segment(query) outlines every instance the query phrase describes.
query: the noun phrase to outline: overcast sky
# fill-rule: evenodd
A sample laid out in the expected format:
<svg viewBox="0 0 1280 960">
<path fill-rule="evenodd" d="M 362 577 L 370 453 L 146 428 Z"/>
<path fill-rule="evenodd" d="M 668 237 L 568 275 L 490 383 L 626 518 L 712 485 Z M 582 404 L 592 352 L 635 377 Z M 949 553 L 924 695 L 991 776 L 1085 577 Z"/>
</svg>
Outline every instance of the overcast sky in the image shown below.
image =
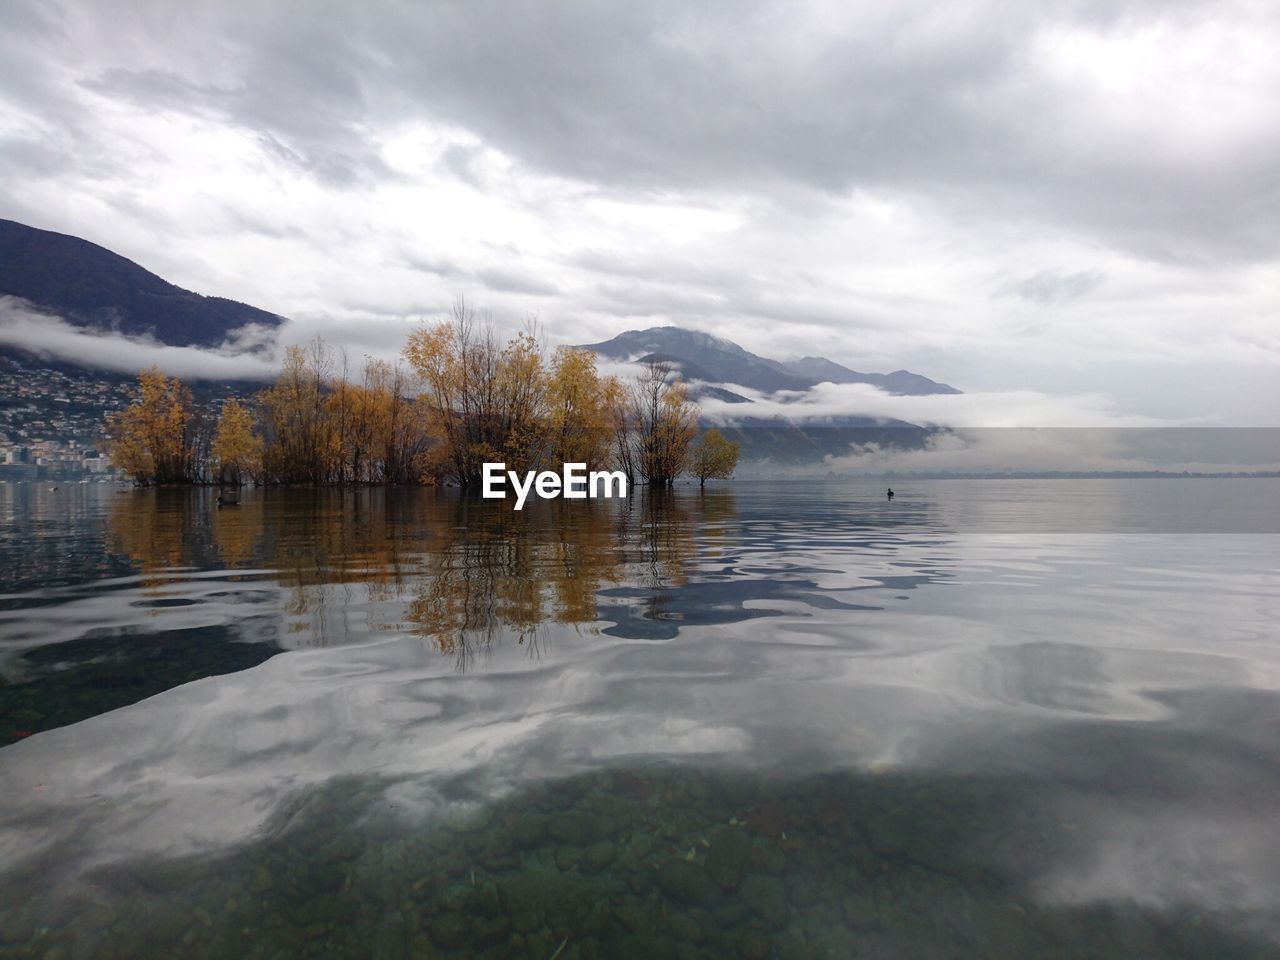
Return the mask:
<svg viewBox="0 0 1280 960">
<path fill-rule="evenodd" d="M 411 323 L 440 314 L 459 293 L 511 322 L 536 313 L 553 342 L 597 341 L 628 329 L 672 323 L 719 334 L 772 357 L 822 354 L 860 370 L 908 368 L 984 396 L 1083 397 L 1118 416 L 1280 426 L 1280 4 L 1205 0 L 948 2 L 560 3 L 78 2 L 6 0 L 0 20 L 0 216 L 92 239 L 191 290 L 236 298 L 294 318 L 293 338 L 318 330 L 357 353 L 394 349 Z"/>
</svg>

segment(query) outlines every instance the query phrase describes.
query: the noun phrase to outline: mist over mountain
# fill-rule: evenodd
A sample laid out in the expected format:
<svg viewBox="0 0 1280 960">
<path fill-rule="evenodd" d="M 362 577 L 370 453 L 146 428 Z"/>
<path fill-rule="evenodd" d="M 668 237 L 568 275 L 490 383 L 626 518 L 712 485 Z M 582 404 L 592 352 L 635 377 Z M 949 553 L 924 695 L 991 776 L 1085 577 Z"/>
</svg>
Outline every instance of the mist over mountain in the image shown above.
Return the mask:
<svg viewBox="0 0 1280 960">
<path fill-rule="evenodd" d="M 25 376 L 37 376 L 40 370 L 60 370 L 84 381 L 87 409 L 139 369 L 154 363 L 194 384 L 236 395 L 246 395 L 275 372 L 273 355 L 251 348 L 273 342 L 285 318 L 246 304 L 182 289 L 108 249 L 73 236 L 38 229 L 10 220 L 0 220 L 0 353 Z M 867 384 L 898 395 L 954 394 L 960 391 L 905 370 L 888 374 L 860 373 L 820 356 L 786 363 L 757 355 L 730 340 L 670 325 L 629 332 L 586 347 L 613 361 L 656 361 L 670 364 L 691 384 L 693 400 L 733 410 L 704 417 L 704 426 L 714 425 L 741 444 L 744 460 L 807 465 L 848 455 L 852 447 L 873 443 L 881 447 L 916 448 L 931 431 L 900 419 L 849 413 L 814 417 L 777 411 L 779 401 L 788 408 L 820 383 Z"/>
<path fill-rule="evenodd" d="M 685 379 L 717 384 L 732 384 L 770 393 L 782 390 L 805 391 L 822 382 L 871 384 L 891 394 L 909 396 L 961 393 L 955 388 L 903 369 L 886 374 L 857 372 L 826 358 L 806 357 L 796 361 L 785 362 L 759 356 L 726 339 L 672 326 L 625 332 L 607 341 L 583 346 L 610 360 L 632 360 L 661 359 L 678 368 Z"/>
<path fill-rule="evenodd" d="M 236 333 L 250 326 L 275 331 L 285 320 L 278 315 L 234 300 L 191 292 L 166 281 L 124 257 L 81 238 L 35 228 L 10 220 L 0 220 L 0 295 L 19 298 L 80 328 L 154 339 L 166 345 L 184 347 L 216 347 L 236 338 Z"/>
<path fill-rule="evenodd" d="M 582 346 L 609 360 L 667 363 L 691 383 L 693 399 L 701 401 L 711 398 L 732 404 L 731 413 L 713 423 L 729 438 L 741 443 L 743 460 L 793 466 L 848 456 L 853 448 L 873 444 L 881 448 L 908 450 L 920 448 L 934 431 L 899 419 L 847 414 L 816 419 L 780 416 L 776 411 L 754 413 L 755 401 L 732 390 L 733 386 L 772 395 L 782 390 L 802 395 L 820 383 L 865 383 L 897 395 L 959 394 L 957 389 L 904 370 L 888 374 L 863 374 L 824 358 L 808 357 L 790 364 L 753 354 L 732 341 L 699 332 L 671 326 L 624 332 L 610 340 Z"/>
<path fill-rule="evenodd" d="M 823 357 L 809 356 L 783 364 L 787 369 L 814 382 L 849 383 L 868 383 L 895 395 L 912 396 L 946 394 L 958 394 L 963 392 L 951 386 L 905 370 L 899 370 L 886 374 L 857 372 Z"/>
</svg>

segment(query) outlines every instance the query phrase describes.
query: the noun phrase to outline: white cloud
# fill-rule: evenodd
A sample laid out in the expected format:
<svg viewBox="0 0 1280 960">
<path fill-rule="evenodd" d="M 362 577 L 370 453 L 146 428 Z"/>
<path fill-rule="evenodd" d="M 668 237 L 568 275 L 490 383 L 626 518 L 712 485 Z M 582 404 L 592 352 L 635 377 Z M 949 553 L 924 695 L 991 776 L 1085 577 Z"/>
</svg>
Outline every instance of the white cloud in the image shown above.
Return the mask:
<svg viewBox="0 0 1280 960">
<path fill-rule="evenodd" d="M 439 316 L 463 293 L 511 326 L 536 313 L 554 342 L 596 342 L 628 328 L 671 323 L 719 334 L 767 356 L 824 355 L 860 370 L 911 369 L 981 396 L 1001 394 L 1051 418 L 1063 402 L 1030 395 L 1114 396 L 1117 416 L 1250 418 L 1255 410 L 1280 408 L 1280 287 L 1273 171 L 1280 162 L 1280 73 L 1271 62 L 1280 20 L 1269 5 L 1221 0 L 1198 5 L 1057 3 L 751 5 L 735 12 L 663 4 L 533 8 L 356 6 L 323 18 L 287 2 L 234 11 L 222 4 L 191 3 L 180 21 L 139 0 L 126 17 L 85 5 L 18 3 L 0 46 L 0 215 L 85 237 L 124 254 L 183 287 L 241 300 L 296 319 L 299 340 L 310 330 L 346 331 L 350 352 L 388 348 L 408 322 Z"/>
<path fill-rule="evenodd" d="M 130 337 L 114 332 L 85 330 L 49 314 L 38 311 L 17 298 L 0 296 L 0 344 L 15 347 L 58 360 L 82 364 L 90 359 L 91 365 L 102 369 L 131 374 L 155 365 L 170 375 L 191 379 L 262 380 L 272 379 L 278 372 L 278 363 L 274 353 L 245 352 L 267 341 L 264 330 L 253 328 L 237 331 L 237 336 L 216 350 L 164 345 L 146 338 Z"/>
<path fill-rule="evenodd" d="M 912 472 L 969 473 L 1000 472 L 1187 472 L 1200 473 L 1280 471 L 1280 430 L 1241 431 L 1238 437 L 1217 429 L 1183 431 L 1158 429 L 1132 430 L 1122 428 L 1050 429 L 996 429 L 955 429 L 932 435 L 922 449 L 905 449 L 866 444 L 852 451 L 848 457 L 827 458 L 825 468 L 855 473 Z"/>
<path fill-rule="evenodd" d="M 927 426 L 990 428 L 1130 427 L 1170 425 L 1169 421 L 1123 413 L 1103 394 L 1053 395 L 1031 391 L 1016 391 L 914 396 L 892 395 L 872 385 L 823 383 L 804 393 L 781 392 L 770 396 L 733 384 L 728 388 L 754 401 L 749 406 L 708 398 L 702 404 L 705 414 L 712 419 L 728 421 L 743 417 L 774 417 L 801 422 L 818 422 L 835 417 L 861 416 L 896 419 Z"/>
</svg>

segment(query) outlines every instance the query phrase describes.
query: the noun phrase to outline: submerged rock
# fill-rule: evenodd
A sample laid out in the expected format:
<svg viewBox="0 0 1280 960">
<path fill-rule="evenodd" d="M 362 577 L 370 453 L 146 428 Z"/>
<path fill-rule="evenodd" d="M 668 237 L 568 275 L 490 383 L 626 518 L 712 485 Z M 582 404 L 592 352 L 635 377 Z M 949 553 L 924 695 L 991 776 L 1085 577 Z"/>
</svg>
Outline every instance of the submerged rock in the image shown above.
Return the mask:
<svg viewBox="0 0 1280 960">
<path fill-rule="evenodd" d="M 431 939 L 436 945 L 449 949 L 460 947 L 466 942 L 468 932 L 466 922 L 461 915 L 454 913 L 445 913 L 433 917 L 428 923 L 428 932 Z"/>
<path fill-rule="evenodd" d="M 787 860 L 785 852 L 775 843 L 765 840 L 757 844 L 753 851 L 752 861 L 764 872 L 772 874 L 781 874 L 786 871 Z"/>
<path fill-rule="evenodd" d="M 584 846 L 594 840 L 596 835 L 596 826 L 595 819 L 589 815 L 578 813 L 566 813 L 552 819 L 549 825 L 549 831 L 552 837 L 564 844 L 575 846 Z"/>
<path fill-rule="evenodd" d="M 764 933 L 757 931 L 749 931 L 738 938 L 738 951 L 743 960 L 767 960 L 772 953 L 772 945 L 769 937 Z"/>
<path fill-rule="evenodd" d="M 716 894 L 716 886 L 702 866 L 694 862 L 676 858 L 672 858 L 663 863 L 658 872 L 657 882 L 664 895 L 678 902 L 688 904 L 702 904 L 712 899 Z"/>
<path fill-rule="evenodd" d="M 576 847 L 566 846 L 561 846 L 556 848 L 554 857 L 556 865 L 561 871 L 567 871 L 579 865 L 582 859 L 582 851 Z"/>
<path fill-rule="evenodd" d="M 774 876 L 761 874 L 752 874 L 744 879 L 740 888 L 740 896 L 753 910 L 770 924 L 776 926 L 784 925 L 789 915 L 786 890 L 782 882 Z"/>
<path fill-rule="evenodd" d="M 706 862 L 706 871 L 716 883 L 726 890 L 736 890 L 750 863 L 751 855 L 751 842 L 744 830 L 733 827 L 721 826 L 712 831 Z"/>
<path fill-rule="evenodd" d="M 851 896 L 842 904 L 844 917 L 849 926 L 858 929 L 870 928 L 876 925 L 879 918 L 880 911 L 876 903 L 872 900 L 856 896 Z"/>
<path fill-rule="evenodd" d="M 474 940 L 477 945 L 484 946 L 495 944 L 506 939 L 512 928 L 511 922 L 505 915 L 478 919 L 474 925 Z"/>
<path fill-rule="evenodd" d="M 544 815 L 536 814 L 528 814 L 519 817 L 511 827 L 511 836 L 514 843 L 521 848 L 529 848 L 537 846 L 543 842 L 547 829 L 549 818 Z"/>
<path fill-rule="evenodd" d="M 703 932 L 700 924 L 689 914 L 681 912 L 672 913 L 668 922 L 668 929 L 679 940 L 697 943 L 703 939 Z"/>
<path fill-rule="evenodd" d="M 600 841 L 587 848 L 582 857 L 582 863 L 585 868 L 592 870 L 600 870 L 607 866 L 614 860 L 616 853 L 614 846 L 607 841 Z"/>
</svg>

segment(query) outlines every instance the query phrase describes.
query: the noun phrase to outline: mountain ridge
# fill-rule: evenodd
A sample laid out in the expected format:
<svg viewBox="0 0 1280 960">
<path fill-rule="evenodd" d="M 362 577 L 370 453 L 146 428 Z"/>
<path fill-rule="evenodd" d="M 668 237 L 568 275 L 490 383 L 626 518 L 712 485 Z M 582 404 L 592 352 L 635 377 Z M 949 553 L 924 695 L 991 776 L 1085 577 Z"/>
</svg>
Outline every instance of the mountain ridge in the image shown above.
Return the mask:
<svg viewBox="0 0 1280 960">
<path fill-rule="evenodd" d="M 228 298 L 202 295 L 176 286 L 121 255 L 83 238 L 32 227 L 12 220 L 0 219 L 0 294 L 19 298 L 78 327 L 152 338 L 172 346 L 215 347 L 227 341 L 237 331 L 253 324 L 277 330 L 286 318 Z"/>
<path fill-rule="evenodd" d="M 804 357 L 796 361 L 785 362 L 757 355 L 726 339 L 676 326 L 662 326 L 624 332 L 608 340 L 580 346 L 610 360 L 627 361 L 657 356 L 676 366 L 696 371 L 701 375 L 686 374 L 687 378 L 715 384 L 723 389 L 726 384 L 772 393 L 782 390 L 806 391 L 823 382 L 842 384 L 867 383 L 897 395 L 960 394 L 957 388 L 906 370 L 899 370 L 886 374 L 859 372 L 823 357 Z"/>
<path fill-rule="evenodd" d="M 901 369 L 889 374 L 863 374 L 824 358 L 809 357 L 789 364 L 754 354 L 732 341 L 684 328 L 669 326 L 627 331 L 611 339 L 581 346 L 611 361 L 667 363 L 693 384 L 691 394 L 694 401 L 712 398 L 734 404 L 734 415 L 725 421 L 704 418 L 704 426 L 717 426 L 726 437 L 739 443 L 744 462 L 766 462 L 781 466 L 817 463 L 846 456 L 857 447 L 874 444 L 880 447 L 920 448 L 933 430 L 900 420 L 861 415 L 828 416 L 818 421 L 798 421 L 770 415 L 752 416 L 752 400 L 729 388 L 747 388 L 769 394 L 785 391 L 806 392 L 821 382 L 869 383 L 896 394 L 959 393 L 956 388 Z"/>
</svg>

